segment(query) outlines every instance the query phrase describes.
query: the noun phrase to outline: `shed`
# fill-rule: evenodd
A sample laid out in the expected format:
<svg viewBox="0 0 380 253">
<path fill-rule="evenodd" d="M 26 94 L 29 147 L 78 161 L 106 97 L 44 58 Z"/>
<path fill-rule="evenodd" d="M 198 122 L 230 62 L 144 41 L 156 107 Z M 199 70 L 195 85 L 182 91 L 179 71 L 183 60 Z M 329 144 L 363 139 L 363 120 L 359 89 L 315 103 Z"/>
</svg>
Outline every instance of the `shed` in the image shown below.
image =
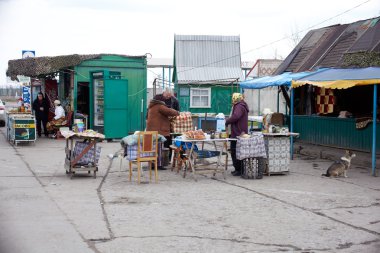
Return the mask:
<svg viewBox="0 0 380 253">
<path fill-rule="evenodd" d="M 37 57 L 24 59 L 10 60 L 8 64 L 7 76 L 16 79 L 18 74 L 40 79 L 44 92 L 49 95 L 50 101 L 59 98 L 68 109 L 75 112 L 74 117 L 81 114 L 88 115 L 88 127 L 103 133 L 109 138 L 120 138 L 126 136 L 129 132 L 144 129 L 145 122 L 144 118 L 145 110 L 147 80 L 146 56 L 133 56 L 110 54 L 81 55 L 76 54 L 63 56 L 45 57 Z M 48 94 L 50 89 L 55 91 Z"/>
<path fill-rule="evenodd" d="M 189 111 L 193 113 L 220 113 L 229 114 L 231 106 L 231 99 L 232 93 L 239 91 L 237 84 L 238 80 L 243 78 L 241 67 L 240 40 L 240 36 L 222 36 L 200 35 L 174 35 L 174 64 L 173 80 L 180 105 L 182 111 Z"/>
</svg>

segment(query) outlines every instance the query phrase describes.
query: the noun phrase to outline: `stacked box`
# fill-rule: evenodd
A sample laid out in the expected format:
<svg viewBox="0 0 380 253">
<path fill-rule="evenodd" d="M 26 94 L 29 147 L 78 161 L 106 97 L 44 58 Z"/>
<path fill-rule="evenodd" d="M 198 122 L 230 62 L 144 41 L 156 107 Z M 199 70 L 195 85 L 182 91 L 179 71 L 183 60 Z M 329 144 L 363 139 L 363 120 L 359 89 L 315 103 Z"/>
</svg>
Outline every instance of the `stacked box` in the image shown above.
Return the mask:
<svg viewBox="0 0 380 253">
<path fill-rule="evenodd" d="M 265 144 L 267 153 L 268 161 L 268 173 L 274 173 L 287 172 L 289 171 L 290 155 L 290 141 L 289 137 L 278 137 L 266 136 L 265 139 Z"/>
</svg>

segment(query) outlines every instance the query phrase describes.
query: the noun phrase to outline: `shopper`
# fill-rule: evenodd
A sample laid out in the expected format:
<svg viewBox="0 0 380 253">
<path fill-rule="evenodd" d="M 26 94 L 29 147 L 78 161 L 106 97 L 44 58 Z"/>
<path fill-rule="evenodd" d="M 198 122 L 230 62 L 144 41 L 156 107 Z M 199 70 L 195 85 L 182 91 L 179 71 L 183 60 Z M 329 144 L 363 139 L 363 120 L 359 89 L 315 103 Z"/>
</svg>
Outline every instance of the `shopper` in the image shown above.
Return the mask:
<svg viewBox="0 0 380 253">
<path fill-rule="evenodd" d="M 170 139 L 170 122 L 169 117 L 179 116 L 179 112 L 173 109 L 167 107 L 163 101 L 152 99 L 150 102 L 148 109 L 147 121 L 147 125 L 146 130 L 149 131 L 158 131 L 159 134 L 163 135 L 166 139 Z M 162 167 L 158 169 L 166 169 Z"/>
<path fill-rule="evenodd" d="M 231 138 L 235 138 L 240 135 L 248 132 L 248 115 L 249 109 L 247 104 L 244 100 L 243 94 L 238 93 L 233 93 L 232 98 L 232 102 L 233 106 L 232 111 L 230 117 L 226 121 L 226 126 L 231 125 Z M 243 164 L 242 161 L 236 159 L 236 147 L 237 141 L 231 141 L 231 155 L 233 163 L 235 170 L 231 173 L 235 176 L 240 176 L 242 173 Z"/>
<path fill-rule="evenodd" d="M 167 107 L 173 109 L 177 110 L 175 111 L 180 111 L 180 108 L 179 103 L 177 99 L 174 95 L 174 94 L 173 90 L 169 87 L 166 87 L 163 92 L 164 93 L 155 95 L 153 99 L 158 100 L 164 102 Z M 172 137 L 170 134 L 165 138 L 167 139 L 164 143 L 164 147 L 166 148 L 170 148 L 170 146 L 172 143 Z M 169 152 L 169 161 L 171 158 L 171 152 Z"/>
<path fill-rule="evenodd" d="M 168 87 L 166 87 L 163 92 L 164 93 L 155 95 L 153 99 L 163 101 L 169 109 L 170 108 L 175 109 L 175 110 L 180 111 L 180 108 L 179 103 L 176 97 L 175 97 L 172 89 Z"/>
<path fill-rule="evenodd" d="M 35 111 L 35 115 L 37 124 L 37 132 L 39 137 L 41 137 L 41 123 L 42 123 L 44 134 L 47 138 L 48 134 L 47 125 L 48 119 L 49 107 L 49 103 L 40 91 L 37 96 L 32 105 L 32 109 Z"/>
</svg>

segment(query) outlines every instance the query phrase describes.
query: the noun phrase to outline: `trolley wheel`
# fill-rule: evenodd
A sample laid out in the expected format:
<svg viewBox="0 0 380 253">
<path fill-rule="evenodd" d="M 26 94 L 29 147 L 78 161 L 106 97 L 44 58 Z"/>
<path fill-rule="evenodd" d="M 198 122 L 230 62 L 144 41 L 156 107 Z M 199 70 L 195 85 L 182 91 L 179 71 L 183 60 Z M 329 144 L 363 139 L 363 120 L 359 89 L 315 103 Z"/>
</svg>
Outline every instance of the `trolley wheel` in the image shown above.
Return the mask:
<svg viewBox="0 0 380 253">
<path fill-rule="evenodd" d="M 88 171 L 88 173 L 89 175 L 91 171 Z"/>
</svg>

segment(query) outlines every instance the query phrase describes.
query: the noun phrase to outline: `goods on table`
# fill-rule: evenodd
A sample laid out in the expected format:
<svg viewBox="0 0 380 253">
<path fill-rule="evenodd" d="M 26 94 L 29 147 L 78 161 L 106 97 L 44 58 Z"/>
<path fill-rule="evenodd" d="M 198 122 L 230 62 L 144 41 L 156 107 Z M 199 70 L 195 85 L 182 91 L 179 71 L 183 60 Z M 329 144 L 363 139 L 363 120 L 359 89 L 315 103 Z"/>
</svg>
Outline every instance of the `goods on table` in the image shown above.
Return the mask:
<svg viewBox="0 0 380 253">
<path fill-rule="evenodd" d="M 87 130 L 83 131 L 85 132 L 78 133 L 71 131 L 61 131 L 61 134 L 66 138 L 68 138 L 75 135 L 81 137 L 99 138 L 104 139 L 105 137 L 104 135 L 97 132 L 93 130 L 89 129 Z"/>
<path fill-rule="evenodd" d="M 202 140 L 206 139 L 205 134 L 200 128 L 199 130 L 189 131 L 188 131 L 184 133 L 185 137 L 189 139 Z"/>
</svg>

